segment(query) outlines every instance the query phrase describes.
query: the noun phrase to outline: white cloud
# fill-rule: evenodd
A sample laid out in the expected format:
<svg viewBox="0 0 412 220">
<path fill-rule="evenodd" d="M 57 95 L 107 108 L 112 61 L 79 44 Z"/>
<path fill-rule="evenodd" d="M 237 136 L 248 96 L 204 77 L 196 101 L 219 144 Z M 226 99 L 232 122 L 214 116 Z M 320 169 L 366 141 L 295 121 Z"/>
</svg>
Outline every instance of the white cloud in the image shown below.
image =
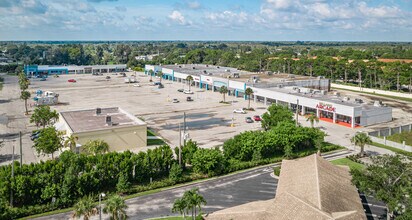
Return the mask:
<svg viewBox="0 0 412 220">
<path fill-rule="evenodd" d="M 186 21 L 185 17 L 179 12 L 179 11 L 175 10 L 167 17 L 169 18 L 174 22 L 179 24 L 182 25 L 190 25 L 191 23 L 190 21 Z"/>
</svg>

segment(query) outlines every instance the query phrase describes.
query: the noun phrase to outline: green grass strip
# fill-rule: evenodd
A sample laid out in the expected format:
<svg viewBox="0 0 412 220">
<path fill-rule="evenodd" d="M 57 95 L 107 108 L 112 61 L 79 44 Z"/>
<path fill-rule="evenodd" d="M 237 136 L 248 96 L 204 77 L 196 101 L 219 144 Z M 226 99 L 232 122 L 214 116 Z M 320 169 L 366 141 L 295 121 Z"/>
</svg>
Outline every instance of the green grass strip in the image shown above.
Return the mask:
<svg viewBox="0 0 412 220">
<path fill-rule="evenodd" d="M 359 91 L 355 90 L 345 89 L 333 87 L 331 88 L 339 90 L 344 90 L 354 92 L 360 93 L 373 95 L 375 96 L 379 96 L 387 98 L 391 98 L 392 99 L 405 101 L 410 102 L 412 102 L 412 98 L 408 98 L 402 97 L 393 96 L 381 94 L 368 92 Z"/>
<path fill-rule="evenodd" d="M 342 158 L 340 159 L 339 159 L 331 161 L 332 164 L 337 165 L 341 165 L 348 166 L 351 170 L 353 169 L 357 169 L 359 170 L 364 168 L 364 165 L 353 161 L 347 158 Z"/>
<path fill-rule="evenodd" d="M 396 148 L 388 146 L 374 142 L 373 141 L 371 145 L 381 148 L 389 150 L 394 152 L 400 154 L 410 157 L 412 157 L 412 152 L 410 152 Z"/>
</svg>

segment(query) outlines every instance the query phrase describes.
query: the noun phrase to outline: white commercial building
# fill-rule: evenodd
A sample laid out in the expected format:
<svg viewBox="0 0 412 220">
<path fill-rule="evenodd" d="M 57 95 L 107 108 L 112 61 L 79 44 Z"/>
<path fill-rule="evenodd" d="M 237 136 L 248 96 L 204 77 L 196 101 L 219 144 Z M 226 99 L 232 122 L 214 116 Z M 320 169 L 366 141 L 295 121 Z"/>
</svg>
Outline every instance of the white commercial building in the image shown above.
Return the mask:
<svg viewBox="0 0 412 220">
<path fill-rule="evenodd" d="M 160 71 L 162 71 L 164 79 L 182 83 L 186 83 L 187 76 L 192 76 L 194 86 L 208 90 L 214 91 L 218 91 L 220 87 L 225 86 L 228 88 L 228 95 L 247 98 L 244 92 L 249 86 L 254 92 L 250 98 L 256 102 L 263 102 L 266 106 L 274 103 L 287 106 L 295 113 L 298 105 L 299 113 L 303 115 L 311 113 L 315 114 L 322 120 L 353 128 L 360 126 L 367 126 L 392 120 L 392 108 L 383 106 L 378 103 L 371 105 L 364 103 L 358 99 L 352 99 L 348 97 L 342 97 L 338 94 L 328 95 L 330 88 L 330 80 L 321 77 L 315 78 L 304 77 L 291 75 L 281 78 L 275 75 L 256 74 L 238 70 L 234 68 L 197 64 L 184 64 L 180 65 L 169 65 L 163 66 L 145 65 L 145 74 L 155 74 Z M 270 82 L 263 82 L 265 77 Z"/>
</svg>

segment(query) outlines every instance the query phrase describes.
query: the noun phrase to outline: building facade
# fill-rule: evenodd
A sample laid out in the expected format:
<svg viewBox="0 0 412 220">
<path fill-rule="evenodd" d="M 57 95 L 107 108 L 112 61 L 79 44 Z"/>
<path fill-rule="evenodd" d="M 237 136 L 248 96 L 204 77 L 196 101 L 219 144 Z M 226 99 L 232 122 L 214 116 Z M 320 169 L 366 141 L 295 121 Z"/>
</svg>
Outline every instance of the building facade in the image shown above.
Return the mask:
<svg viewBox="0 0 412 220">
<path fill-rule="evenodd" d="M 68 66 L 60 66 L 38 65 L 27 65 L 24 67 L 24 71 L 27 76 L 42 76 L 47 77 L 48 75 L 71 74 L 76 74 L 99 73 L 108 73 L 123 72 L 127 70 L 127 64 L 117 64 L 115 65 L 100 65 L 80 66 L 76 66 L 72 65 Z"/>
<path fill-rule="evenodd" d="M 148 146 L 147 145 L 147 126 L 145 122 L 126 112 L 120 108 L 115 107 L 113 108 L 101 108 L 73 111 L 69 111 L 61 112 L 60 115 L 59 123 L 63 124 L 66 136 L 74 135 L 78 138 L 77 142 L 80 148 L 79 150 L 82 151 L 81 145 L 83 145 L 89 141 L 99 139 L 108 143 L 109 147 L 109 151 L 117 151 L 134 150 Z"/>
<path fill-rule="evenodd" d="M 244 72 L 242 73 L 234 68 L 195 64 L 189 65 L 169 65 L 163 66 L 145 65 L 145 74 L 150 74 L 155 75 L 157 72 L 162 71 L 164 79 L 181 83 L 187 83 L 186 77 L 190 75 L 194 78 L 192 83 L 195 87 L 216 92 L 223 86 L 228 87 L 228 95 L 246 99 L 245 90 L 250 87 L 254 92 L 250 98 L 255 102 L 261 102 L 266 105 L 277 104 L 288 106 L 295 113 L 298 109 L 299 114 L 304 115 L 312 113 L 317 115 L 319 119 L 325 121 L 353 128 L 361 126 L 367 126 L 392 120 L 392 108 L 379 105 L 369 105 L 357 100 L 352 100 L 347 97 L 342 97 L 338 94 L 330 95 L 330 80 L 321 77 L 308 79 L 282 79 L 277 82 L 271 83 L 262 83 L 258 81 L 259 75 Z"/>
</svg>

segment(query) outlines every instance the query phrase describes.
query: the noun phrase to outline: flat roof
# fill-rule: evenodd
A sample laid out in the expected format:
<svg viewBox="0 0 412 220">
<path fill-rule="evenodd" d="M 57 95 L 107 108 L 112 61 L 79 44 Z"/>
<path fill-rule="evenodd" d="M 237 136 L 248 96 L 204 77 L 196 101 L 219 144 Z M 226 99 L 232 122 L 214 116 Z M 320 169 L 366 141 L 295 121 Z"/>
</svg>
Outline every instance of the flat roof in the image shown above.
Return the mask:
<svg viewBox="0 0 412 220">
<path fill-rule="evenodd" d="M 91 68 L 95 69 L 108 68 L 114 68 L 118 67 L 125 68 L 128 66 L 125 64 L 115 64 L 113 65 L 79 65 L 81 66 L 73 65 L 69 65 L 63 66 L 65 65 L 39 65 L 37 66 L 39 70 L 48 70 L 59 69 L 57 70 L 64 69 L 76 69 Z"/>
<path fill-rule="evenodd" d="M 71 111 L 65 111 L 60 113 L 65 121 L 73 132 L 76 133 L 94 131 L 109 129 L 120 128 L 128 127 L 133 126 L 145 125 L 146 123 L 118 107 L 114 107 L 110 108 L 101 108 L 101 113 L 96 115 L 96 109 L 91 109 Z M 112 125 L 106 125 L 106 116 L 111 116 Z"/>
<path fill-rule="evenodd" d="M 218 77 L 222 77 L 226 78 L 228 76 L 233 74 L 234 73 L 239 73 L 239 75 L 253 75 L 254 73 L 249 72 L 236 69 L 237 68 L 219 66 L 204 64 L 179 64 L 177 65 L 165 65 L 160 67 L 164 68 L 171 69 L 177 72 L 187 74 L 198 76 L 201 75 L 209 75 Z"/>
</svg>

